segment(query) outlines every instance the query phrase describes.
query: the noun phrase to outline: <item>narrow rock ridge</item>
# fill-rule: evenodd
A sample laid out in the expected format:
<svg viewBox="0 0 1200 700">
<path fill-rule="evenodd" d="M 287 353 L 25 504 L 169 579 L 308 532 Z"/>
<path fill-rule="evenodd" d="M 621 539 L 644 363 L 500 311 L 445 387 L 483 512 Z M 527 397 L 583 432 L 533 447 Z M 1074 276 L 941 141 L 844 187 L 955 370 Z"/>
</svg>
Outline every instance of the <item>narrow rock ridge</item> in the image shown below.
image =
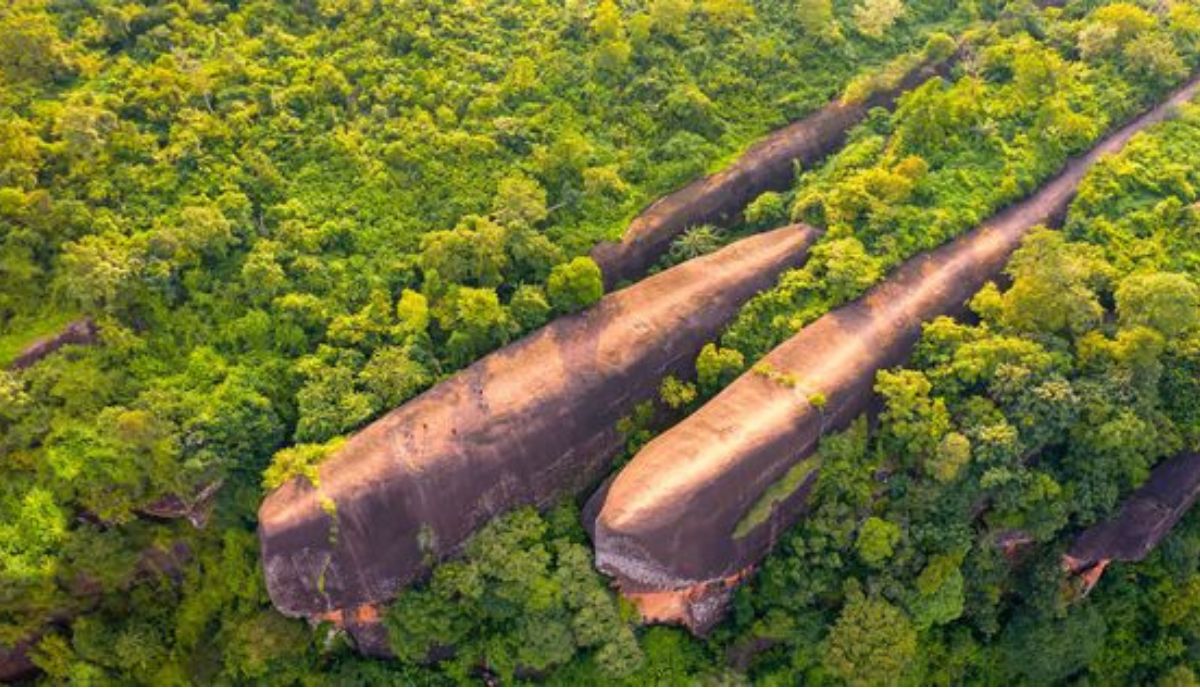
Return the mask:
<svg viewBox="0 0 1200 700">
<path fill-rule="evenodd" d="M 939 316 L 958 314 L 985 281 L 998 275 L 1028 229 L 1063 215 L 1083 175 L 1099 157 L 1119 151 L 1139 130 L 1159 122 L 1196 93 L 1196 78 L 1164 102 L 1102 140 L 1089 152 L 1069 162 L 1063 171 L 1030 197 L 992 217 L 979 228 L 931 252 L 915 256 L 859 300 L 828 313 L 771 352 L 761 363 L 768 372 L 749 371 L 691 416 L 644 447 L 606 488 L 597 493 L 586 512 L 598 514 L 593 528 L 597 568 L 615 578 L 622 591 L 644 599 L 648 592 L 675 592 L 688 600 L 675 607 L 686 612 L 674 620 L 702 633 L 719 619 L 723 607 L 698 600 L 695 591 L 704 590 L 728 598 L 723 581 L 757 563 L 802 513 L 811 479 L 775 506 L 766 521 L 738 539 L 734 530 L 763 494 L 793 466 L 813 452 L 822 433 L 844 428 L 869 405 L 876 371 L 903 363 L 918 339 L 923 324 Z M 658 610 L 669 607 L 656 595 Z"/>
<path fill-rule="evenodd" d="M 839 148 L 844 142 L 848 131 L 865 118 L 873 107 L 890 108 L 901 95 L 934 76 L 946 74 L 957 58 L 956 54 L 950 58 L 931 64 L 927 62 L 908 72 L 893 89 L 877 92 L 863 102 L 847 103 L 838 99 L 804 118 L 772 133 L 751 147 L 727 168 L 692 183 L 655 201 L 633 220 L 619 241 L 600 243 L 592 249 L 591 256 L 603 271 L 606 289 L 612 289 L 623 280 L 636 279 L 667 252 L 672 239 L 690 227 L 737 217 L 754 198 L 767 191 L 785 189 L 792 184 L 796 163 L 809 166 Z"/>
<path fill-rule="evenodd" d="M 1200 453 L 1188 452 L 1169 459 L 1155 468 L 1146 482 L 1124 502 L 1118 514 L 1112 519 L 1092 526 L 1078 536 L 1063 558 L 1064 569 L 1081 579 L 1084 593 L 1091 591 L 1110 561 L 1139 562 L 1150 554 L 1200 497 Z"/>
<path fill-rule="evenodd" d="M 21 370 L 32 366 L 66 345 L 89 345 L 98 342 L 99 338 L 98 328 L 90 318 L 85 317 L 76 320 L 67 325 L 64 329 L 55 335 L 37 340 L 22 350 L 20 354 L 9 363 L 9 370 Z"/>
<path fill-rule="evenodd" d="M 319 467 L 319 487 L 300 477 L 269 495 L 259 510 L 259 530 L 266 580 L 273 603 L 285 614 L 310 617 L 392 599 L 399 589 L 426 573 L 433 562 L 456 552 L 464 540 L 492 517 L 522 505 L 547 505 L 562 495 L 582 492 L 603 477 L 623 442 L 614 425 L 637 404 L 656 396 L 661 379 L 669 373 L 688 373 L 698 352 L 754 294 L 773 285 L 781 273 L 802 263 L 820 232 L 805 225 L 793 225 L 741 240 L 707 256 L 691 260 L 602 299 L 594 308 L 557 320 L 520 341 L 496 351 L 362 430 Z"/>
</svg>

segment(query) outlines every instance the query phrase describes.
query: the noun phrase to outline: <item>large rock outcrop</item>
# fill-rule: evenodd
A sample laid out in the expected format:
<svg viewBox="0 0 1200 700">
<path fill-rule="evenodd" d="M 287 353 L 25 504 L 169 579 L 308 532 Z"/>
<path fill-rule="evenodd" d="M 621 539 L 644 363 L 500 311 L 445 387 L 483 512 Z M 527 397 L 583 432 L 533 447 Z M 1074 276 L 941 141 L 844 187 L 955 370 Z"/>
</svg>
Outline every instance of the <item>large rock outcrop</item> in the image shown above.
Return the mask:
<svg viewBox="0 0 1200 700">
<path fill-rule="evenodd" d="M 799 224 L 744 239 L 710 255 L 691 260 L 606 297 L 590 310 L 557 320 L 516 343 L 496 351 L 362 430 L 319 467 L 318 486 L 298 477 L 268 496 L 259 512 L 263 561 L 271 600 L 285 614 L 314 617 L 386 600 L 426 571 L 433 562 L 452 553 L 476 529 L 496 515 L 525 504 L 546 505 L 558 497 L 590 487 L 603 476 L 623 442 L 614 425 L 637 404 L 654 396 L 665 374 L 687 372 L 698 352 L 752 295 L 774 284 L 781 272 L 800 264 L 819 232 Z"/>
<path fill-rule="evenodd" d="M 1092 526 L 1079 535 L 1064 557 L 1064 568 L 1082 578 L 1085 591 L 1095 585 L 1106 567 L 1112 561 L 1137 562 L 1149 555 L 1200 497 L 1200 453 L 1188 452 L 1167 460 L 1155 468 L 1146 482 L 1124 502 L 1118 514 L 1112 519 Z"/>
<path fill-rule="evenodd" d="M 636 279 L 667 252 L 672 239 L 690 227 L 740 216 L 746 205 L 763 192 L 786 189 L 793 183 L 796 164 L 809 166 L 839 148 L 844 142 L 849 129 L 861 122 L 873 107 L 890 108 L 899 96 L 930 78 L 945 73 L 956 58 L 924 63 L 905 74 L 892 88 L 876 92 L 862 102 L 834 101 L 806 117 L 774 132 L 751 147 L 731 165 L 721 171 L 700 179 L 654 202 L 633 220 L 619 241 L 601 243 L 592 249 L 591 256 L 603 270 L 606 288 L 613 288 L 622 280 Z"/>
<path fill-rule="evenodd" d="M 985 281 L 998 275 L 1028 229 L 1063 213 L 1088 167 L 1100 156 L 1117 151 L 1140 129 L 1165 119 L 1173 108 L 1194 96 L 1194 80 L 1164 103 L 1107 137 L 1090 152 L 1070 162 L 1064 170 L 1031 197 L 993 217 L 980 228 L 932 252 L 914 257 L 858 301 L 828 313 L 767 355 L 758 370 L 746 373 L 694 414 L 644 447 L 586 510 L 597 514 L 593 529 L 597 568 L 613 577 L 649 618 L 679 622 L 702 632 L 719 618 L 731 584 L 770 550 L 780 533 L 800 517 L 812 474 L 789 494 L 779 497 L 761 522 L 743 522 L 771 486 L 813 451 L 822 433 L 843 428 L 869 405 L 876 371 L 904 362 L 919 337 L 922 325 L 938 316 L 956 314 Z"/>
</svg>

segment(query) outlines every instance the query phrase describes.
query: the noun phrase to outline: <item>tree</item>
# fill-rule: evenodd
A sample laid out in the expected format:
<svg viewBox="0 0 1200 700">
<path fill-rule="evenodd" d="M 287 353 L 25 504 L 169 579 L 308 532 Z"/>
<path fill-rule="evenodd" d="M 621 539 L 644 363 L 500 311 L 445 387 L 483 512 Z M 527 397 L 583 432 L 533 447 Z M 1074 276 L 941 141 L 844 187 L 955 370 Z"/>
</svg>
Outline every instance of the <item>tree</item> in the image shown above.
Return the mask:
<svg viewBox="0 0 1200 700">
<path fill-rule="evenodd" d="M 787 209 L 783 195 L 777 192 L 768 191 L 755 198 L 746 208 L 744 215 L 747 223 L 758 227 L 768 227 L 785 223 L 787 216 Z"/>
<path fill-rule="evenodd" d="M 1068 243 L 1060 232 L 1042 229 L 1028 234 L 1020 249 L 1015 252 L 1006 270 L 1013 279 L 1013 286 L 1004 293 L 1003 324 L 1009 328 L 1028 332 L 1081 334 L 1099 323 L 1104 314 L 1095 290 L 1104 286 L 1111 272 L 1098 250 L 1085 244 Z"/>
<path fill-rule="evenodd" d="M 0 71 L 12 84 L 24 81 L 39 82 L 58 80 L 69 75 L 72 67 L 66 49 L 48 15 L 44 13 L 24 12 L 16 8 L 9 8 L 0 24 Z"/>
<path fill-rule="evenodd" d="M 348 368 L 339 366 L 322 369 L 296 393 L 298 416 L 294 438 L 300 442 L 325 442 L 366 421 L 376 410 L 377 406 L 370 395 L 355 390 L 354 373 Z"/>
<path fill-rule="evenodd" d="M 660 398 L 662 402 L 672 409 L 679 410 L 684 408 L 694 402 L 697 397 L 696 386 L 688 382 L 684 382 L 672 375 L 668 375 L 663 381 L 660 387 Z"/>
<path fill-rule="evenodd" d="M 860 33 L 875 39 L 881 39 L 897 20 L 904 14 L 905 8 L 902 0 L 863 0 L 853 9 L 853 15 L 856 28 Z"/>
<path fill-rule="evenodd" d="M 755 17 L 754 7 L 746 0 L 701 0 L 701 9 L 710 22 L 717 27 L 724 30 L 732 30 L 741 25 L 753 21 Z"/>
<path fill-rule="evenodd" d="M 1196 330 L 1200 325 L 1200 287 L 1186 275 L 1179 273 L 1158 272 L 1132 275 L 1123 280 L 1118 287 L 1115 296 L 1119 318 L 1122 326 L 1141 325 L 1153 328 L 1168 338 L 1176 338 Z"/>
<path fill-rule="evenodd" d="M 806 34 L 820 40 L 835 38 L 840 34 L 834 15 L 832 0 L 797 0 L 796 11 L 798 20 Z"/>
<path fill-rule="evenodd" d="M 551 307 L 540 287 L 533 285 L 521 285 L 514 293 L 509 304 L 509 309 L 515 321 L 525 330 L 529 330 L 542 326 L 548 319 L 551 312 Z"/>
<path fill-rule="evenodd" d="M 531 227 L 543 221 L 547 217 L 546 192 L 537 181 L 522 174 L 507 176 L 499 182 L 493 204 L 493 210 L 496 221 L 506 228 L 523 225 Z"/>
<path fill-rule="evenodd" d="M 592 32 L 598 40 L 594 53 L 594 60 L 597 68 L 603 71 L 615 72 L 622 68 L 629 59 L 632 49 L 626 37 L 620 9 L 615 0 L 601 0 L 597 7 L 591 24 Z"/>
<path fill-rule="evenodd" d="M 696 360 L 696 366 L 699 388 L 707 395 L 713 394 L 738 376 L 744 368 L 744 356 L 736 350 L 728 348 L 718 349 L 714 343 L 708 343 L 703 347 Z"/>
<path fill-rule="evenodd" d="M 886 440 L 894 452 L 910 463 L 934 456 L 950 427 L 950 416 L 943 399 L 931 397 L 932 384 L 922 372 L 911 370 L 884 371 L 877 374 L 875 391 L 884 398 L 886 407 L 880 416 Z"/>
<path fill-rule="evenodd" d="M 677 38 L 685 31 L 689 14 L 691 13 L 693 4 L 692 0 L 651 0 L 648 8 L 648 12 L 655 30 L 667 36 Z"/>
<path fill-rule="evenodd" d="M 926 463 L 926 470 L 928 474 L 941 483 L 950 483 L 958 479 L 964 467 L 969 463 L 971 456 L 971 443 L 967 437 L 957 432 L 948 432 L 942 438 L 932 459 Z"/>
<path fill-rule="evenodd" d="M 425 296 L 411 289 L 404 289 L 396 305 L 396 315 L 401 335 L 405 336 L 425 333 L 429 327 L 430 315 L 429 305 Z"/>
<path fill-rule="evenodd" d="M 852 592 L 829 634 L 823 659 L 824 669 L 848 685 L 863 686 L 897 685 L 905 680 L 917 652 L 917 633 L 908 617 L 898 608 L 881 599 L 865 597 L 861 592 Z"/>
<path fill-rule="evenodd" d="M 452 305 L 454 312 L 448 329 L 451 333 L 447 343 L 447 350 L 453 362 L 461 366 L 508 340 L 512 333 L 511 319 L 499 300 L 494 290 L 460 287 L 454 291 Z"/>
<path fill-rule="evenodd" d="M 942 554 L 931 558 L 917 578 L 915 594 L 911 596 L 907 605 L 915 626 L 920 631 L 935 625 L 944 625 L 957 619 L 963 614 L 965 601 L 965 582 L 960 568 L 962 556 Z"/>
<path fill-rule="evenodd" d="M 1188 67 L 1168 37 L 1156 34 L 1148 34 L 1132 41 L 1123 49 L 1123 56 L 1129 69 L 1133 75 L 1153 86 L 1161 88 L 1173 85 L 1188 74 Z"/>
<path fill-rule="evenodd" d="M 893 555 L 894 547 L 899 543 L 901 536 L 901 531 L 898 525 L 873 516 L 866 519 L 860 528 L 855 544 L 855 548 L 861 560 L 872 567 L 879 568 Z"/>
<path fill-rule="evenodd" d="M 423 364 L 411 358 L 408 347 L 387 346 L 377 349 L 358 376 L 365 387 L 378 398 L 379 405 L 389 408 L 398 406 L 432 383 L 433 375 Z"/>
<path fill-rule="evenodd" d="M 705 255 L 718 250 L 724 242 L 721 235 L 714 227 L 707 225 L 702 225 L 689 228 L 681 235 L 672 240 L 668 252 L 668 259 L 674 264 Z"/>
<path fill-rule="evenodd" d="M 483 287 L 495 287 L 503 282 L 510 262 L 505 250 L 506 233 L 502 227 L 489 219 L 473 216 L 464 218 L 455 229 L 433 232 L 424 237 L 421 242 L 420 265 L 427 281 L 435 291 L 440 291 L 447 285 L 461 285 Z"/>
<path fill-rule="evenodd" d="M 603 277 L 598 265 L 590 257 L 576 257 L 568 263 L 557 265 L 551 272 L 547 285 L 547 296 L 552 306 L 560 313 L 572 313 L 592 305 L 603 296 Z"/>
</svg>

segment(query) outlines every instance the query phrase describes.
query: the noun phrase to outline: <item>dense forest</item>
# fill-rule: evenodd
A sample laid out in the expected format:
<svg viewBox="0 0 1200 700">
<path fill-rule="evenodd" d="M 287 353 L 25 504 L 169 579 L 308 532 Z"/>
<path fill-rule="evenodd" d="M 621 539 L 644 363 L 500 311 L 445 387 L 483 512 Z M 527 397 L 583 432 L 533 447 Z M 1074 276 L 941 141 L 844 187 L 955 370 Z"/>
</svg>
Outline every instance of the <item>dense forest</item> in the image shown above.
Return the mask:
<svg viewBox="0 0 1200 700">
<path fill-rule="evenodd" d="M 1190 513 L 1142 563 L 1114 563 L 1090 591 L 1062 568 L 1063 554 L 1080 530 L 1110 517 L 1161 461 L 1200 444 L 1200 105 L 1186 107 L 1090 169 L 1064 221 L 1030 232 L 1000 278 L 974 295 L 968 315 L 929 322 L 910 361 L 875 376 L 879 410 L 823 442 L 795 474 L 816 474 L 806 513 L 737 591 L 726 620 L 706 636 L 646 623 L 595 569 L 578 498 L 498 516 L 383 612 L 392 659 L 366 658 L 336 626 L 283 617 L 269 602 L 254 528 L 264 495 L 297 475 L 307 476 L 353 432 L 502 345 L 598 301 L 604 290 L 591 247 L 618 238 L 636 214 L 658 197 L 728 164 L 756 140 L 840 97 L 859 99 L 923 57 L 956 55 L 951 67 L 855 126 L 839 150 L 779 192 L 765 192 L 725 227 L 697 226 L 675 239 L 661 269 L 795 220 L 825 231 L 806 262 L 750 301 L 685 374 L 663 378 L 658 397 L 620 422 L 626 445 L 614 468 L 713 396 L 798 330 L 869 289 L 907 259 L 952 240 L 1032 192 L 1105 134 L 1159 102 L 1200 67 L 1200 1 L 1075 1 L 1049 8 L 1024 0 L 368 0 L 133 2 L 20 0 L 0 8 L 0 368 L 0 482 L 0 647 L 29 661 L 15 681 L 48 684 L 1040 684 L 1197 685 L 1200 672 L 1200 513 Z M 27 348 L 84 318 L 92 331 L 33 360 Z"/>
</svg>

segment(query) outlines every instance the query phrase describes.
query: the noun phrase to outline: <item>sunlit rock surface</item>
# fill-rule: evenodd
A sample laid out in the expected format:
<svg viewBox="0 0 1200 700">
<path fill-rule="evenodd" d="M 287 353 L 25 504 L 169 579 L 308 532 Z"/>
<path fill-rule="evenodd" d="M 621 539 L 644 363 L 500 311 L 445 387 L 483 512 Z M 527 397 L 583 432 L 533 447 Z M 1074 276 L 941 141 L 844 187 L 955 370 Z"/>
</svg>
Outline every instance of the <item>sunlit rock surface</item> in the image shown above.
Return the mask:
<svg viewBox="0 0 1200 700">
<path fill-rule="evenodd" d="M 1118 151 L 1136 132 L 1167 117 L 1174 106 L 1190 100 L 1197 88 L 1194 80 L 1164 103 L 1109 136 L 1027 199 L 1003 211 L 975 231 L 937 249 L 912 258 L 862 298 L 823 316 L 770 353 L 761 364 L 763 371 L 749 371 L 694 414 L 644 447 L 586 509 L 596 515 L 593 531 L 598 569 L 615 577 L 622 590 L 635 600 L 654 600 L 654 618 L 664 610 L 680 611 L 674 620 L 702 632 L 720 617 L 731 579 L 765 555 L 781 533 L 800 517 L 812 476 L 774 506 L 764 521 L 739 538 L 733 532 L 767 489 L 814 450 L 822 433 L 843 428 L 869 405 L 876 371 L 903 363 L 919 338 L 922 324 L 942 315 L 955 315 L 986 281 L 998 275 L 1028 229 L 1062 215 L 1088 167 L 1100 156 Z M 678 604 L 668 605 L 660 594 L 672 591 L 682 599 Z"/>
<path fill-rule="evenodd" d="M 386 600 L 426 571 L 433 562 L 455 551 L 472 532 L 497 514 L 528 504 L 545 505 L 560 495 L 586 489 L 602 478 L 623 442 L 614 425 L 638 403 L 655 396 L 666 373 L 688 373 L 699 351 L 754 293 L 774 285 L 780 273 L 801 263 L 818 232 L 806 226 L 790 226 L 736 242 L 717 252 L 677 266 L 606 297 L 590 310 L 557 320 L 520 341 L 496 351 L 360 431 L 319 468 L 319 487 L 299 477 L 269 495 L 260 510 L 260 536 L 268 589 L 275 605 L 286 614 L 310 616 Z"/>
</svg>

